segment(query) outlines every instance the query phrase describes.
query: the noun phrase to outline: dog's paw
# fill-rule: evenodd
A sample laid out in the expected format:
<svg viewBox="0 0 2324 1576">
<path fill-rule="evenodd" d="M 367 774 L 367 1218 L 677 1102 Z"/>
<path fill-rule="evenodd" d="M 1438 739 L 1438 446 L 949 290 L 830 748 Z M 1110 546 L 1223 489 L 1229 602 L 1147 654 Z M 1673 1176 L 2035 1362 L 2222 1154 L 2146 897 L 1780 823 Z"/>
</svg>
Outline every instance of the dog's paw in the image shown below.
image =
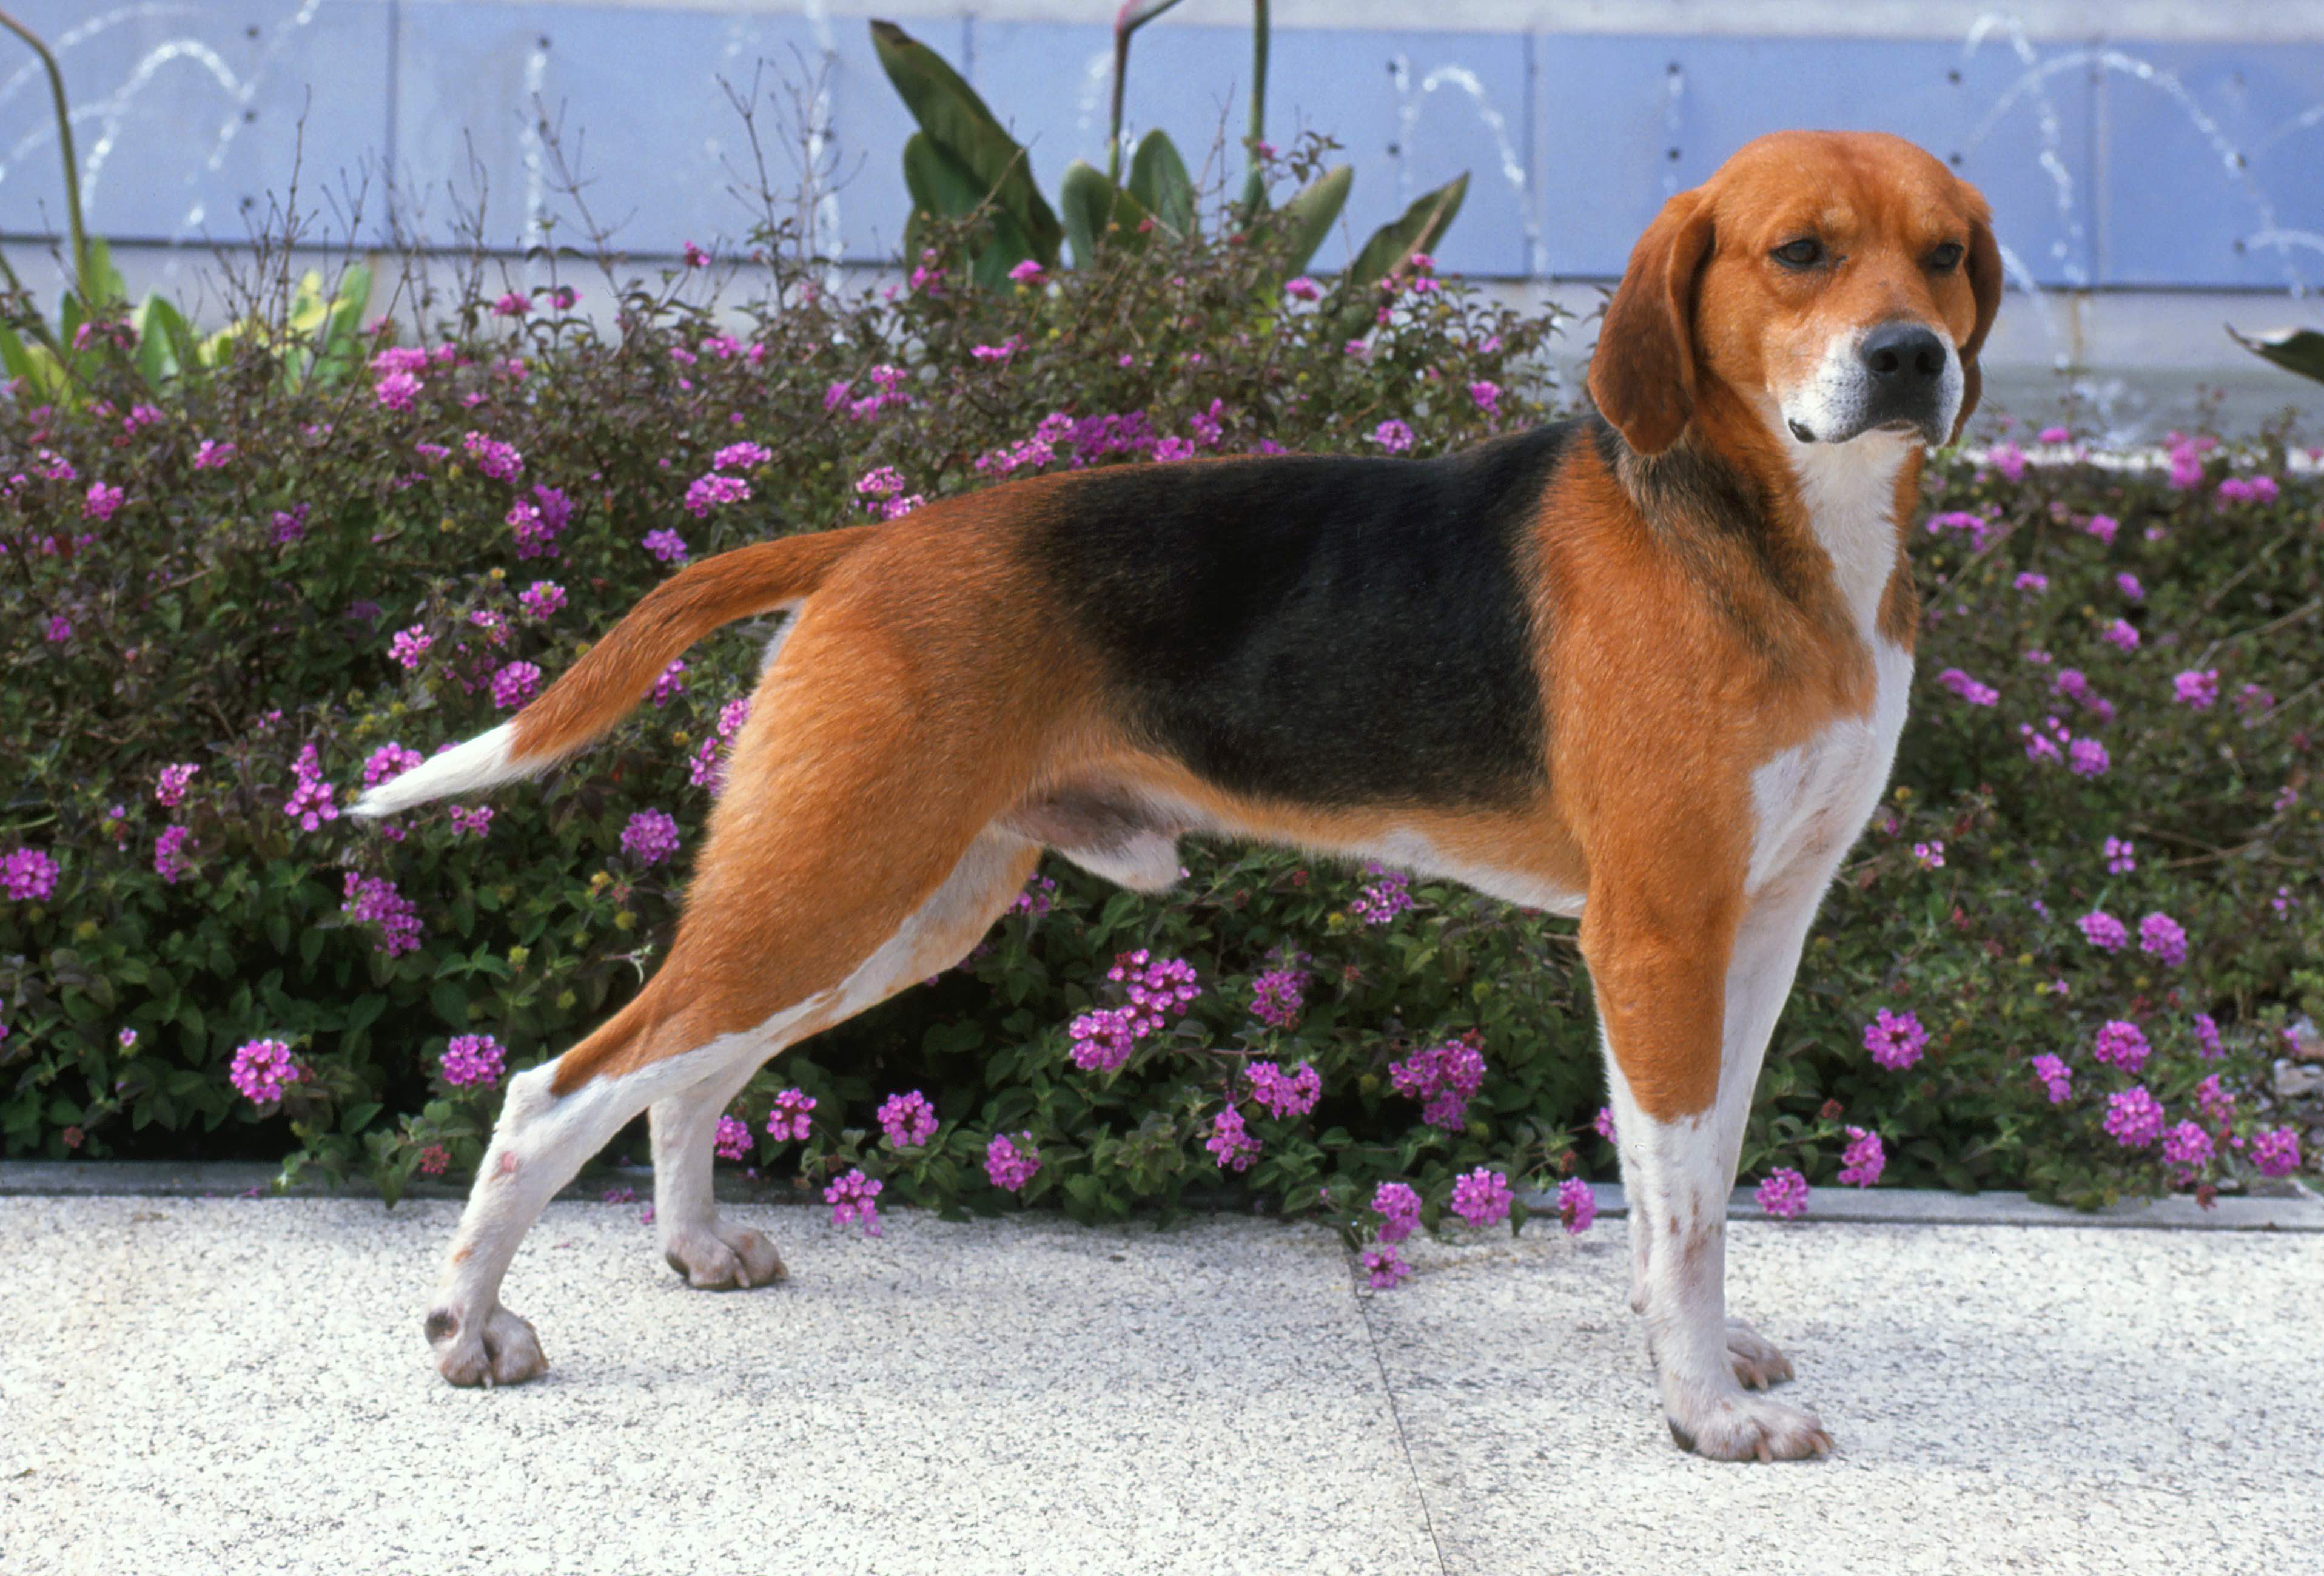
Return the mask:
<svg viewBox="0 0 2324 1576">
<path fill-rule="evenodd" d="M 1738 1382 L 1748 1389 L 1761 1390 L 1794 1378 L 1794 1366 L 1784 1353 L 1741 1319 L 1729 1318 L 1726 1324 L 1726 1344 L 1730 1365 Z"/>
<path fill-rule="evenodd" d="M 723 1290 L 747 1289 L 783 1281 L 788 1270 L 771 1243 L 760 1232 L 714 1219 L 704 1226 L 685 1228 L 671 1233 L 663 1245 L 666 1262 L 695 1289 Z"/>
<path fill-rule="evenodd" d="M 1666 1408 L 1665 1417 L 1673 1440 L 1683 1449 L 1713 1460 L 1773 1461 L 1829 1455 L 1833 1442 L 1813 1413 L 1766 1397 L 1738 1391 L 1713 1397 L 1684 1419 Z"/>
<path fill-rule="evenodd" d="M 456 1386 L 491 1386 L 519 1384 L 545 1373 L 549 1366 L 530 1322 L 496 1304 L 487 1314 L 465 1327 L 458 1314 L 442 1308 L 429 1313 L 424 1326 L 440 1375 Z"/>
</svg>

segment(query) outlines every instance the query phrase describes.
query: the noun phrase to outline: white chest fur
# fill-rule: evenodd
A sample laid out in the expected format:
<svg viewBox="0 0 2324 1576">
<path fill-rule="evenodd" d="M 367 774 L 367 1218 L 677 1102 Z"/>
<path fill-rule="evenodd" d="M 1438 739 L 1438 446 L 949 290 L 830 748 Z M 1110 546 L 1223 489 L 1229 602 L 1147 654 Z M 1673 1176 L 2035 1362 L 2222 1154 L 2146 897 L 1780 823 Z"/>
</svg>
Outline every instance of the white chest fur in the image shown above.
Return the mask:
<svg viewBox="0 0 2324 1576">
<path fill-rule="evenodd" d="M 1753 792 L 1757 821 L 1747 885 L 1755 894 L 1784 876 L 1798 876 L 1820 890 L 1876 808 L 1888 777 L 1907 707 L 1913 655 L 1879 634 L 1879 609 L 1896 561 L 1895 481 L 1912 439 L 1873 431 L 1840 446 L 1786 441 L 1813 530 L 1831 560 L 1837 588 L 1874 664 L 1876 695 L 1869 713 L 1836 718 L 1810 739 L 1766 761 L 1753 774 Z"/>
</svg>

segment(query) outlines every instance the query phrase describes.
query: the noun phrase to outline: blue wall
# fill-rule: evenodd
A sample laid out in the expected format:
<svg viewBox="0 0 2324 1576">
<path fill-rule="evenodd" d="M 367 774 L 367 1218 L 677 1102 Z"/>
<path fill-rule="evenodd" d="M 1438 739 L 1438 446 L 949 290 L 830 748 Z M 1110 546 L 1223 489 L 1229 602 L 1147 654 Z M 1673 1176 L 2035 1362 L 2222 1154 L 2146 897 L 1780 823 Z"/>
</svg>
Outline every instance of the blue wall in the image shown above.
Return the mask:
<svg viewBox="0 0 2324 1576">
<path fill-rule="evenodd" d="M 1611 277 L 1663 196 L 1698 180 L 1749 135 L 1794 125 L 1893 130 L 1951 160 L 1992 199 L 2004 240 L 2025 275 L 2046 286 L 2285 288 L 2324 280 L 2324 42 L 2241 48 L 2120 40 L 2015 46 L 1871 40 L 1639 37 L 1278 29 L 1271 68 L 1270 135 L 1310 126 L 1336 135 L 1359 170 L 1349 220 L 1358 238 L 1416 194 L 1464 169 L 1473 172 L 1469 203 L 1443 251 L 1448 266 L 1503 276 Z M 716 78 L 747 88 L 759 60 L 797 76 L 795 55 L 830 61 L 828 118 L 847 182 L 836 199 L 837 236 L 852 259 L 884 258 L 907 208 L 896 157 L 910 125 L 874 62 L 862 21 L 622 6 L 404 5 L 398 0 L 21 0 L 16 13 L 58 47 L 72 93 L 93 229 L 122 239 L 240 239 L 244 210 L 285 187 L 303 109 L 307 204 L 344 172 L 386 155 L 409 184 L 429 189 L 426 229 L 450 239 L 445 181 L 464 176 L 471 149 L 488 182 L 492 237 L 514 246 L 543 188 L 540 141 L 526 110 L 537 92 L 583 142 L 592 204 L 630 251 L 651 255 L 744 232 L 752 220 L 728 190 L 749 151 Z M 910 25 L 964 70 L 1025 140 L 1045 189 L 1075 156 L 1102 162 L 1106 27 L 954 19 Z M 1247 33 L 1163 21 L 1139 35 L 1130 68 L 1131 119 L 1168 128 L 1194 162 L 1221 128 L 1240 134 Z M 62 222 L 57 161 L 45 86 L 27 56 L 0 84 L 0 229 L 48 234 Z M 779 151 L 770 155 L 779 188 L 793 179 Z"/>
</svg>

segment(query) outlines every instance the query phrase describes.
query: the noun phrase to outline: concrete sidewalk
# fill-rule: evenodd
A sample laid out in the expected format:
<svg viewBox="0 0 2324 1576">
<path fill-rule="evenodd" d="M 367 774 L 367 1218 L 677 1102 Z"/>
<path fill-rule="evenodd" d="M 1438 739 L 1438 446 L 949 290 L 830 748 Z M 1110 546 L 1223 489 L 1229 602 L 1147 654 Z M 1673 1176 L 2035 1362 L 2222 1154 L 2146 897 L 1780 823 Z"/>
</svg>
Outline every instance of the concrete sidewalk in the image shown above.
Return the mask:
<svg viewBox="0 0 2324 1576">
<path fill-rule="evenodd" d="M 2311 1234 L 1739 1222 L 1731 1228 L 1732 1302 L 1797 1362 L 1793 1395 L 1821 1411 L 1839 1452 L 1823 1463 L 1729 1467 L 1683 1455 L 1667 1441 L 1628 1298 L 1625 1227 L 1409 1245 L 1418 1275 L 1397 1292 L 1370 1295 L 1329 1231 L 1240 1218 L 1095 1230 L 1038 1216 L 955 1226 L 899 1211 L 877 1241 L 833 1230 L 818 1210 L 762 1204 L 734 1212 L 778 1237 L 793 1271 L 788 1285 L 732 1296 L 689 1293 L 663 1267 L 636 1205 L 555 1204 L 514 1265 L 507 1302 L 536 1321 L 555 1368 L 544 1382 L 494 1393 L 453 1391 L 428 1368 L 418 1321 L 456 1206 L 346 1201 L 8 1197 L 0 1209 L 0 1570 L 14 1572 L 1591 1572 L 2301 1570 L 2324 1563 L 2317 1501 L 2324 1437 L 2324 1241 Z"/>
</svg>

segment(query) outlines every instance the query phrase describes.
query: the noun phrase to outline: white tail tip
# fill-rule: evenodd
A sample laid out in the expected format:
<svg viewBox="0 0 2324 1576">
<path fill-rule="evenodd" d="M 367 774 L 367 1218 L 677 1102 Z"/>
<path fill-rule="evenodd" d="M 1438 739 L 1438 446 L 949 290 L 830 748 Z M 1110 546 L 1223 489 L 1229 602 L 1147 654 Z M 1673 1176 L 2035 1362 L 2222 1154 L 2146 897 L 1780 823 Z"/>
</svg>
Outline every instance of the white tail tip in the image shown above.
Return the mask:
<svg viewBox="0 0 2324 1576">
<path fill-rule="evenodd" d="M 504 724 L 443 752 L 371 790 L 349 809 L 349 814 L 364 818 L 382 818 L 429 801 L 480 792 L 529 774 L 525 768 L 512 767 L 510 761 L 513 724 Z"/>
</svg>

